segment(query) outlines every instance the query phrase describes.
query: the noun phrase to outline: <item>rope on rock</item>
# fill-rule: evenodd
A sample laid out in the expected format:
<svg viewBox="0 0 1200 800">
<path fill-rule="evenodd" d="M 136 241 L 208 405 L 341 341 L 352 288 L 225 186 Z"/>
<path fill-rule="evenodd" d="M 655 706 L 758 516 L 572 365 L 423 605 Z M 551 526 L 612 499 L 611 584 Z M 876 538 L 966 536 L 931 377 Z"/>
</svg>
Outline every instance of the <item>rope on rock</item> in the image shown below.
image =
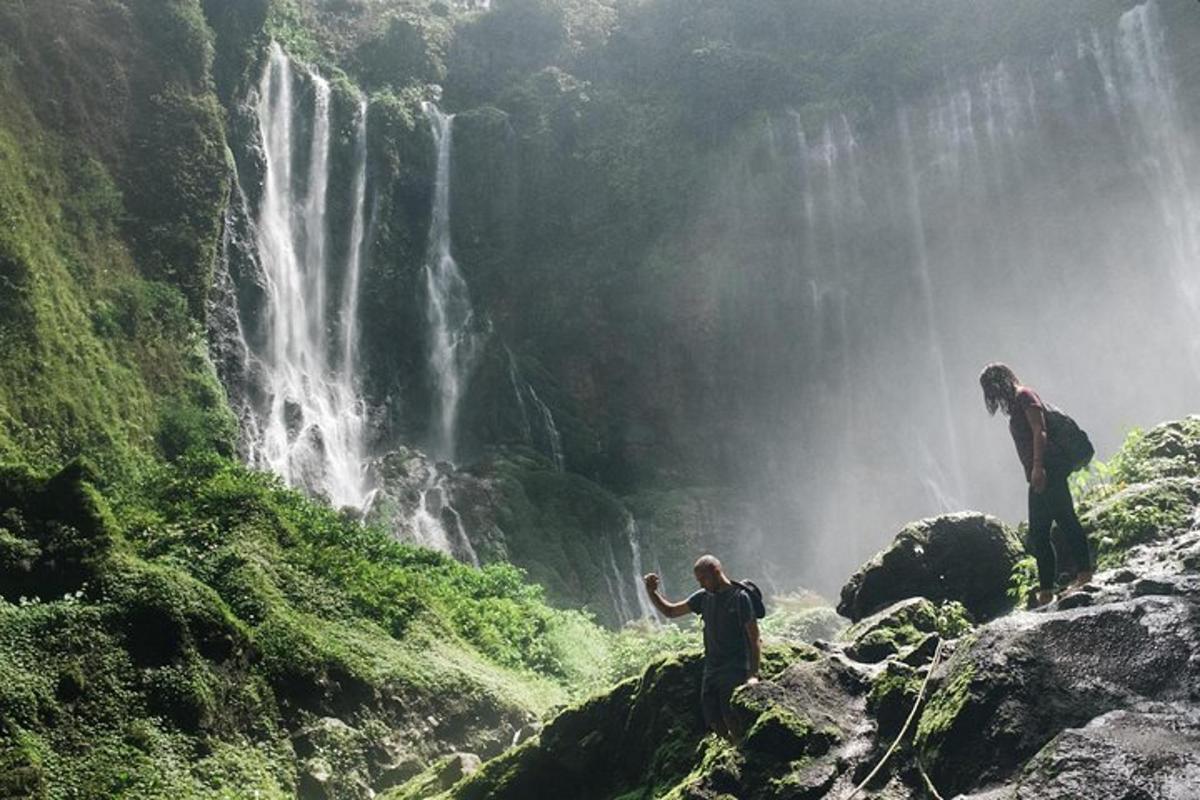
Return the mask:
<svg viewBox="0 0 1200 800">
<path fill-rule="evenodd" d="M 918 756 L 916 759 L 917 768 L 925 784 L 927 790 L 935 800 L 945 800 L 938 792 L 935 786 L 925 770 L 922 762 Z"/>
<path fill-rule="evenodd" d="M 844 800 L 852 800 L 860 794 L 863 790 L 876 776 L 893 754 L 908 731 L 921 705 L 930 679 L 940 662 L 943 649 L 944 639 L 940 638 L 928 671 L 918 693 L 917 698 L 900 732 L 881 760 L 868 775 Z M 935 797 L 941 800 L 934 788 L 933 793 Z M 932 790 L 932 783 L 928 784 Z"/>
</svg>

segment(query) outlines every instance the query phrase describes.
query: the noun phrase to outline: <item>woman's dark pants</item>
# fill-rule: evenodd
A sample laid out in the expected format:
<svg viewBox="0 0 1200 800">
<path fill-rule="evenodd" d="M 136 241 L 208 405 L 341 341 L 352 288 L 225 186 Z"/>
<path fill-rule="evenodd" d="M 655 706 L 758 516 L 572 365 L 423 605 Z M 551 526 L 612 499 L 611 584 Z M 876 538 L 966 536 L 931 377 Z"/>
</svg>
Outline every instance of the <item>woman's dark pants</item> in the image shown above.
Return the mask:
<svg viewBox="0 0 1200 800">
<path fill-rule="evenodd" d="M 1056 555 L 1051 539 L 1051 524 L 1057 522 L 1071 559 L 1079 571 L 1090 570 L 1091 560 L 1087 538 L 1077 517 L 1065 474 L 1048 474 L 1044 490 L 1039 493 L 1029 488 L 1029 546 L 1037 562 L 1040 589 L 1053 590 L 1056 576 Z"/>
</svg>

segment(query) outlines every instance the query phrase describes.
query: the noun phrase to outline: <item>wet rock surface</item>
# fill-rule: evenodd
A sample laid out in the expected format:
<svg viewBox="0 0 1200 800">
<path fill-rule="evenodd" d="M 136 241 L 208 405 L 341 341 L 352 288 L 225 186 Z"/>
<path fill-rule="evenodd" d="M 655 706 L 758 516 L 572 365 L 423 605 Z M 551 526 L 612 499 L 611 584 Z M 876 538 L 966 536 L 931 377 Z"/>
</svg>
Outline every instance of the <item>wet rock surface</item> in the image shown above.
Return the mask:
<svg viewBox="0 0 1200 800">
<path fill-rule="evenodd" d="M 908 525 L 896 536 L 892 545 L 878 554 L 854 574 L 842 589 L 838 612 L 855 622 L 897 601 L 913 597 L 924 597 L 934 601 L 958 600 L 976 617 L 988 618 L 1009 608 L 1006 590 L 1012 569 L 1024 553 L 1017 535 L 994 518 L 978 513 L 965 512 L 926 519 Z"/>
<path fill-rule="evenodd" d="M 1180 706 L 1156 706 L 1143 711 L 1115 711 L 1097 718 L 1081 728 L 1067 730 L 1059 734 L 1026 765 L 1020 777 L 1007 786 L 968 796 L 970 800 L 1128 800 L 1132 798 L 1183 800 L 1200 797 L 1200 719 L 1195 710 Z"/>
</svg>

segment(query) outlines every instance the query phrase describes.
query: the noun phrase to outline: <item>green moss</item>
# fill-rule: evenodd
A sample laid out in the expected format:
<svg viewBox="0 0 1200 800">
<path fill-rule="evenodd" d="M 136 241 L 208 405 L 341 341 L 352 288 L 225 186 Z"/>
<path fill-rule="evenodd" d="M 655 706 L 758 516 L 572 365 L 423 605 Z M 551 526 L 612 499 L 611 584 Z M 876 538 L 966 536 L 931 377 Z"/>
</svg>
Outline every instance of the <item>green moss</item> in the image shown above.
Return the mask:
<svg viewBox="0 0 1200 800">
<path fill-rule="evenodd" d="M 520 778 L 528 759 L 536 752 L 539 742 L 535 737 L 484 764 L 481 769 L 454 786 L 449 795 L 456 800 L 485 800 L 492 797 L 513 797 L 512 787 Z M 396 799 L 385 796 L 386 800 Z"/>
<path fill-rule="evenodd" d="M 196 2 L 139 3 L 110 15 L 93 6 L 49 22 L 50 6 L 7 6 L 3 11 L 3 40 L 24 62 L 19 71 L 7 60 L 0 65 L 0 278 L 4 283 L 0 329 L 0 459 L 23 461 L 47 471 L 86 451 L 107 480 L 133 476 L 153 457 L 162 401 L 191 404 L 214 420 L 228 415 L 213 398 L 214 376 L 203 356 L 203 340 L 192 319 L 202 317 L 226 189 L 222 111 L 205 89 L 210 43 Z M 129 71 L 164 52 L 171 52 L 170 66 L 132 78 Z M 227 430 L 210 429 L 210 438 L 228 441 Z M 86 133 L 74 128 L 86 119 Z"/>
<path fill-rule="evenodd" d="M 703 740 L 699 749 L 697 766 L 691 773 L 662 796 L 664 800 L 685 800 L 694 796 L 702 788 L 711 790 L 703 795 L 716 798 L 734 796 L 727 793 L 730 788 L 736 788 L 740 780 L 745 761 L 744 757 L 739 750 L 730 743 L 714 735 L 710 735 Z M 712 789 L 716 789 L 716 793 L 710 793 Z M 655 797 L 661 796 L 656 792 Z"/>
<path fill-rule="evenodd" d="M 952 673 L 948 682 L 931 697 L 922 712 L 918 723 L 914 743 L 930 762 L 936 760 L 938 748 L 941 740 L 952 729 L 958 716 L 966 705 L 970 696 L 970 687 L 975 674 L 974 666 L 968 663 L 959 666 Z"/>
<path fill-rule="evenodd" d="M 921 682 L 915 670 L 897 662 L 889 662 L 886 669 L 872 682 L 868 698 L 868 709 L 873 711 L 899 698 L 910 703 L 915 702 Z"/>
<path fill-rule="evenodd" d="M 800 717 L 789 710 L 779 706 L 775 706 L 760 714 L 746 733 L 744 745 L 748 750 L 764 753 L 785 760 L 795 760 L 809 751 L 809 740 L 814 732 L 811 721 Z"/>
<path fill-rule="evenodd" d="M 1129 548 L 1177 533 L 1189 525 L 1194 507 L 1200 500 L 1200 487 L 1195 478 L 1200 466 L 1200 417 L 1193 416 L 1182 420 L 1165 423 L 1147 431 L 1133 430 L 1109 463 L 1096 462 L 1072 480 L 1081 518 L 1089 532 L 1100 567 L 1119 565 Z"/>
</svg>

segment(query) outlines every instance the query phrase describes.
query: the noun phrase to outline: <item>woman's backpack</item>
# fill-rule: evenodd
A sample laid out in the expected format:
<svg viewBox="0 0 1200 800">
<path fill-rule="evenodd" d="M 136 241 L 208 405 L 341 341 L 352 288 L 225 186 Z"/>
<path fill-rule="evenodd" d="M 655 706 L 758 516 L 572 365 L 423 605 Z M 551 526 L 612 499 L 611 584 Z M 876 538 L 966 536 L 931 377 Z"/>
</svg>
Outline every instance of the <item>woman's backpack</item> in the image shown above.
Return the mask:
<svg viewBox="0 0 1200 800">
<path fill-rule="evenodd" d="M 1070 473 L 1086 467 L 1094 457 L 1094 448 L 1088 436 L 1069 415 L 1052 406 L 1046 405 L 1045 412 L 1047 435 L 1047 450 L 1045 461 L 1048 469 L 1063 470 Z"/>
</svg>

